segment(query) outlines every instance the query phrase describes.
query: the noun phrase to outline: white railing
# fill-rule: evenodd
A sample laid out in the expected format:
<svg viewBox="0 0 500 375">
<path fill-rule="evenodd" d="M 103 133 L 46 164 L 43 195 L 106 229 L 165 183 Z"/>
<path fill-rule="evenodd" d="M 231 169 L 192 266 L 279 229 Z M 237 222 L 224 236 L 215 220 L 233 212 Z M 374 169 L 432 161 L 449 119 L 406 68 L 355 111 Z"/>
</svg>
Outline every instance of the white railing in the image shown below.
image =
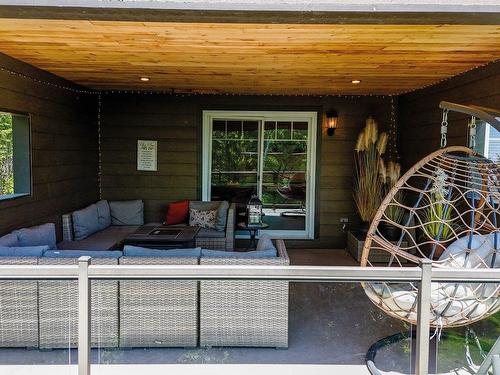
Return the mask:
<svg viewBox="0 0 500 375">
<path fill-rule="evenodd" d="M 427 375 L 429 361 L 430 301 L 431 282 L 471 283 L 492 282 L 500 282 L 500 269 L 445 269 L 433 268 L 431 261 L 424 259 L 418 267 L 399 268 L 379 267 L 301 266 L 253 266 L 157 265 L 91 265 L 91 257 L 80 257 L 78 266 L 64 265 L 0 265 L 0 280 L 66 280 L 77 279 L 79 296 L 78 313 L 78 371 L 79 375 L 90 375 L 90 281 L 106 279 L 122 280 L 139 279 L 202 280 L 279 280 L 297 282 L 356 282 L 369 281 L 392 282 L 420 282 L 418 297 L 418 309 L 416 355 L 416 375 Z M 478 374 L 485 374 L 491 366 L 499 367 L 495 347 L 500 345 L 500 340 L 487 356 L 488 363 L 483 363 Z"/>
</svg>

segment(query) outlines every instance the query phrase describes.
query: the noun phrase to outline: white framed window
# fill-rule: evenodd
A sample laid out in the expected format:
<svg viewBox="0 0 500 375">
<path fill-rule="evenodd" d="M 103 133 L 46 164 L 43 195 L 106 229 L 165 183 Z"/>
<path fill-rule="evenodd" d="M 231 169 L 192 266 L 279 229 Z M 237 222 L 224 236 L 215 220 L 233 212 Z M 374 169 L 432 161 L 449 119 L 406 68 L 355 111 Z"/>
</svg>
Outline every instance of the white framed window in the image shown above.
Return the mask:
<svg viewBox="0 0 500 375">
<path fill-rule="evenodd" d="M 276 238 L 314 239 L 315 187 L 317 119 L 317 112 L 249 111 L 203 111 L 203 139 L 202 196 L 203 200 L 227 200 L 242 204 L 253 194 L 257 194 L 263 203 L 264 222 L 270 226 L 265 232 Z M 247 234 L 240 231 L 239 236 Z M 236 220 L 243 221 L 243 217 Z"/>
<path fill-rule="evenodd" d="M 488 123 L 482 121 L 478 121 L 476 126 L 476 144 L 474 150 L 487 158 L 497 162 L 500 160 L 500 131 L 499 131 Z"/>
</svg>

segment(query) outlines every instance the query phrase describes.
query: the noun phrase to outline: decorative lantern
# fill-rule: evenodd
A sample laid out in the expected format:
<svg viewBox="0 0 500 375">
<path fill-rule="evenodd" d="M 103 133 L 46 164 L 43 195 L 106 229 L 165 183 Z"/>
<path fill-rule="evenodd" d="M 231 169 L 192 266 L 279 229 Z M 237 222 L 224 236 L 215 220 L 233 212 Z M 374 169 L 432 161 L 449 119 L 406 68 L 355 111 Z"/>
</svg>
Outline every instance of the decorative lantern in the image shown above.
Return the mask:
<svg viewBox="0 0 500 375">
<path fill-rule="evenodd" d="M 257 197 L 259 196 L 253 194 L 247 203 L 246 213 L 247 219 L 247 226 L 250 227 L 254 226 L 255 227 L 260 227 L 262 224 L 262 201 Z"/>
<path fill-rule="evenodd" d="M 324 121 L 326 125 L 327 129 L 327 134 L 329 137 L 333 136 L 337 127 L 338 123 L 338 114 L 333 110 L 331 110 L 325 113 L 325 119 Z"/>
</svg>

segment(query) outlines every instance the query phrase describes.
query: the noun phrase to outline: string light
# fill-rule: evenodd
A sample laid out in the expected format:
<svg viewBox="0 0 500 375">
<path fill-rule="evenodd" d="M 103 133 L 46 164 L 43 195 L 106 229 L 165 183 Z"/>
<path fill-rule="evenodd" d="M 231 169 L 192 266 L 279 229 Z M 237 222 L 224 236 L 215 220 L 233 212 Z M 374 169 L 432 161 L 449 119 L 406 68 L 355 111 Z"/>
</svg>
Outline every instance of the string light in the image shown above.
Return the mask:
<svg viewBox="0 0 500 375">
<path fill-rule="evenodd" d="M 398 146 L 398 136 L 397 132 L 398 126 L 398 96 L 390 96 L 390 105 L 391 109 L 389 131 L 389 156 L 391 160 L 395 161 L 399 161 Z"/>
<path fill-rule="evenodd" d="M 98 95 L 97 122 L 98 138 L 98 181 L 99 199 L 102 199 L 102 160 L 101 137 L 101 116 L 102 96 L 100 92 Z"/>
<path fill-rule="evenodd" d="M 9 74 L 14 75 L 18 77 L 30 80 L 39 84 L 45 85 L 51 87 L 60 89 L 79 94 L 98 94 L 100 91 L 85 89 L 80 89 L 51 82 L 40 79 L 26 74 L 13 71 L 4 67 L 0 66 L 0 70 Z"/>
<path fill-rule="evenodd" d="M 81 89 L 44 80 L 0 66 L 0 71 L 26 79 L 44 85 L 79 94 L 99 95 L 100 94 L 121 94 L 156 95 L 161 94 L 166 95 L 170 95 L 178 97 L 201 96 L 280 96 L 287 97 L 291 96 L 298 97 L 331 97 L 349 99 L 356 99 L 369 97 L 382 98 L 389 98 L 414 92 L 434 86 L 450 80 L 465 74 L 473 70 L 500 62 L 500 58 L 484 64 L 477 65 L 455 75 L 448 77 L 442 79 L 414 89 L 390 94 L 370 94 L 356 95 L 334 94 L 278 94 L 254 93 L 250 94 L 236 93 L 225 93 L 210 91 L 182 91 L 178 89 L 148 90 L 96 90 L 83 88 Z"/>
<path fill-rule="evenodd" d="M 474 66 L 464 71 L 460 72 L 456 74 L 442 79 L 414 89 L 412 89 L 394 94 L 395 95 L 402 95 L 407 94 L 428 88 L 434 86 L 435 86 L 448 81 L 456 78 L 462 75 L 464 75 L 476 69 L 483 68 L 489 65 L 491 65 L 500 62 L 500 58 L 486 63 Z"/>
</svg>

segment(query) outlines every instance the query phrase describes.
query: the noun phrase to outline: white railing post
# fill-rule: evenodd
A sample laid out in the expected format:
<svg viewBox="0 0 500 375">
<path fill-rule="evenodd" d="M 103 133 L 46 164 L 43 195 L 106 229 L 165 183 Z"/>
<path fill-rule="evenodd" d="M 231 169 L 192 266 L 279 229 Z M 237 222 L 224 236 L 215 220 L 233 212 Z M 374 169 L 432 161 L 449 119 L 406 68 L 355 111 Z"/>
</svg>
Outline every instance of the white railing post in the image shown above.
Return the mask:
<svg viewBox="0 0 500 375">
<path fill-rule="evenodd" d="M 480 367 L 477 372 L 477 375 L 485 375 L 492 366 L 494 356 L 500 354 L 500 337 L 499 337 L 494 344 L 490 351 L 486 357 L 483 361 Z M 500 368 L 496 370 L 500 371 Z M 496 374 L 494 371 L 494 375 L 498 375 Z M 497 374 L 500 375 L 500 372 Z"/>
<path fill-rule="evenodd" d="M 91 304 L 91 284 L 88 275 L 88 269 L 90 262 L 90 257 L 86 256 L 83 256 L 78 259 L 78 375 L 90 375 L 90 359 L 91 315 L 90 310 Z"/>
<path fill-rule="evenodd" d="M 492 359 L 493 375 L 500 375 L 500 355 L 497 354 L 493 356 Z"/>
<path fill-rule="evenodd" d="M 421 279 L 418 292 L 417 320 L 416 365 L 416 375 L 428 375 L 429 357 L 430 325 L 431 292 L 432 270 L 432 261 L 426 258 L 421 260 L 420 265 L 422 270 Z"/>
</svg>

